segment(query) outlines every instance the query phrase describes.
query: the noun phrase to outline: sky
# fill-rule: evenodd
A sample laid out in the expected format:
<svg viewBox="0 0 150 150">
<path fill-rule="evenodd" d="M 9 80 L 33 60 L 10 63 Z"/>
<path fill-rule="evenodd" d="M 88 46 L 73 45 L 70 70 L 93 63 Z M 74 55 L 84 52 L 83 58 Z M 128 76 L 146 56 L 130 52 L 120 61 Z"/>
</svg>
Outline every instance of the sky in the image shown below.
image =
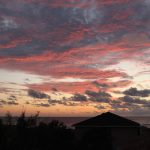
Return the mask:
<svg viewBox="0 0 150 150">
<path fill-rule="evenodd" d="M 108 111 L 123 115 L 142 115 L 147 116 L 150 112 L 150 0 L 56 0 L 0 0 L 0 115 L 3 116 L 9 111 L 14 115 L 18 115 L 24 110 L 28 116 L 40 111 L 40 116 L 93 116 Z"/>
</svg>

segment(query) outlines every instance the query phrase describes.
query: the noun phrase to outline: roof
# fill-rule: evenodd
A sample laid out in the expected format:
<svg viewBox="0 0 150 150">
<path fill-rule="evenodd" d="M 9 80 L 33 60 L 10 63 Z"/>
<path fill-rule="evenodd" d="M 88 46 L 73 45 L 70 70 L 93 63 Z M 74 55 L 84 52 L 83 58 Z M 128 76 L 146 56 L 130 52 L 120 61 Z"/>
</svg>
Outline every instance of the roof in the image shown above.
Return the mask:
<svg viewBox="0 0 150 150">
<path fill-rule="evenodd" d="M 110 112 L 106 112 L 108 113 L 104 113 L 95 117 L 91 118 L 81 122 L 77 123 L 72 126 L 76 127 L 138 127 L 141 125 L 138 123 L 123 117 L 117 115 Z"/>
</svg>

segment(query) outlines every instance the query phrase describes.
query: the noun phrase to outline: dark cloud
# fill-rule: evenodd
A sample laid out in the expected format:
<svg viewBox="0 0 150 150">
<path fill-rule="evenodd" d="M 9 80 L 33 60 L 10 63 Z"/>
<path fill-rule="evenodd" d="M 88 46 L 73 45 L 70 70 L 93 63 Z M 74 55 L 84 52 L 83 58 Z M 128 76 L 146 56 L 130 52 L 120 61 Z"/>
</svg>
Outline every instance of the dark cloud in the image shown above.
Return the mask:
<svg viewBox="0 0 150 150">
<path fill-rule="evenodd" d="M 14 101 L 8 101 L 7 104 L 10 105 L 18 105 L 20 104 Z"/>
<path fill-rule="evenodd" d="M 145 110 L 143 109 L 148 108 L 149 108 L 150 104 L 150 102 L 148 100 L 137 98 L 136 97 L 124 96 L 125 97 L 121 97 L 116 100 L 114 100 L 110 101 L 109 105 L 111 106 L 111 109 L 116 110 L 126 110 L 131 111 L 141 109 Z"/>
<path fill-rule="evenodd" d="M 42 92 L 33 90 L 34 89 L 29 89 L 28 92 L 28 96 L 35 98 L 42 99 L 46 99 L 51 97 L 49 95 Z"/>
<path fill-rule="evenodd" d="M 104 88 L 108 88 L 109 86 L 109 85 L 104 83 L 100 83 L 96 81 L 94 81 L 93 84 L 97 86 L 99 89 L 99 87 Z"/>
<path fill-rule="evenodd" d="M 129 96 L 125 96 L 119 99 L 122 100 L 124 102 L 134 104 L 150 104 L 150 102 L 148 100 L 144 100 L 139 98 L 134 98 Z"/>
<path fill-rule="evenodd" d="M 77 101 L 82 102 L 87 101 L 87 97 L 85 95 L 77 94 L 79 93 L 75 94 L 73 94 L 75 95 L 70 98 L 72 101 Z"/>
<path fill-rule="evenodd" d="M 39 104 L 34 104 L 35 106 L 40 107 L 50 107 L 50 105 L 49 104 L 41 103 Z"/>
<path fill-rule="evenodd" d="M 50 98 L 48 101 L 48 102 L 50 105 L 61 104 L 65 104 L 67 102 L 60 100 L 54 100 Z"/>
<path fill-rule="evenodd" d="M 81 104 L 73 102 L 71 97 L 70 99 L 69 99 L 55 100 L 49 99 L 48 101 L 49 105 L 53 105 L 52 106 L 57 104 L 67 106 L 78 106 Z"/>
<path fill-rule="evenodd" d="M 150 90 L 149 89 L 139 90 L 136 88 L 131 88 L 123 92 L 125 95 L 134 96 L 144 97 L 148 97 L 150 94 Z"/>
<path fill-rule="evenodd" d="M 8 100 L 13 101 L 17 101 L 17 97 L 14 95 L 10 95 L 10 98 L 9 96 Z"/>
<path fill-rule="evenodd" d="M 6 104 L 8 103 L 4 100 L 0 100 L 0 104 L 1 106 Z"/>
<path fill-rule="evenodd" d="M 113 100 L 109 103 L 111 107 L 111 109 L 116 110 L 123 109 L 124 111 L 124 109 L 129 110 L 136 109 L 134 108 L 140 107 L 140 105 L 139 107 L 137 103 L 132 103 L 123 101 L 123 100 L 124 99 L 120 98 L 117 100 Z"/>
<path fill-rule="evenodd" d="M 19 103 L 14 100 L 4 101 L 6 100 L 0 100 L 0 104 L 1 106 L 8 105 L 19 105 Z"/>
<path fill-rule="evenodd" d="M 142 97 L 140 92 L 140 96 L 134 93 L 134 94 L 131 95 L 133 96 L 126 95 L 115 100 L 110 100 L 108 104 L 110 105 L 110 109 L 115 112 L 119 112 L 121 115 L 121 113 L 130 114 L 130 115 L 133 114 L 146 114 L 146 112 L 150 112 L 149 110 L 150 106 L 150 101 L 147 99 L 143 99 L 139 97 Z M 96 106 L 97 109 L 103 109 L 103 108 Z M 95 91 L 94 93 L 89 93 L 92 94 L 94 96 L 96 95 Z M 120 92 L 118 93 L 117 91 L 117 94 L 121 94 Z M 144 89 L 142 92 L 145 91 Z M 145 96 L 146 95 L 142 96 L 145 97 Z M 105 110 L 105 107 L 104 108 Z"/>
<path fill-rule="evenodd" d="M 129 109 L 129 105 L 118 103 L 111 103 L 111 108 L 114 109 L 126 109 L 124 108 Z"/>
<path fill-rule="evenodd" d="M 102 91 L 96 92 L 88 90 L 84 93 L 88 95 L 90 100 L 93 101 L 98 102 L 109 103 L 111 98 L 111 95 L 109 93 L 103 92 Z"/>
</svg>

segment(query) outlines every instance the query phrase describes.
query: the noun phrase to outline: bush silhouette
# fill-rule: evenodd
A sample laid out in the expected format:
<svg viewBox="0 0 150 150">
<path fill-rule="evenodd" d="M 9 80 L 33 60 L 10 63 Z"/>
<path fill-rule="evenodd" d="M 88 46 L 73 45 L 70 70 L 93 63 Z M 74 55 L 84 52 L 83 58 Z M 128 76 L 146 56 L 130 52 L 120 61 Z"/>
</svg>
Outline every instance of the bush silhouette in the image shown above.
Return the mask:
<svg viewBox="0 0 150 150">
<path fill-rule="evenodd" d="M 11 126 L 12 124 L 12 116 L 10 112 L 7 112 L 6 115 L 6 125 Z"/>
<path fill-rule="evenodd" d="M 37 120 L 39 115 L 39 113 L 37 113 L 33 116 L 27 117 L 25 116 L 25 112 L 22 112 L 20 116 L 18 117 L 16 125 L 12 125 L 12 118 L 11 113 L 7 114 L 7 118 L 6 125 L 3 125 L 1 119 L 0 122 L 0 149 L 5 150 L 47 150 L 54 149 L 56 150 L 61 148 L 62 149 L 70 149 L 73 143 L 74 139 L 74 137 L 73 130 L 68 128 L 65 124 L 56 120 L 54 120 L 47 124 L 40 122 L 42 123 L 37 124 Z"/>
</svg>

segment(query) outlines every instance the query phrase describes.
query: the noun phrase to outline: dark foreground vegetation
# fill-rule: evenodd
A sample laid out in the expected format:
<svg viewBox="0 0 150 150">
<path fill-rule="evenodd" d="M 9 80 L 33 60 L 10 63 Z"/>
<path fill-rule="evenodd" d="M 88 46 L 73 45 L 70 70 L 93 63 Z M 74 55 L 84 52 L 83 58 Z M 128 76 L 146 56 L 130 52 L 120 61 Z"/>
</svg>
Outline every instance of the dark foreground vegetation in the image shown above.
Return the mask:
<svg viewBox="0 0 150 150">
<path fill-rule="evenodd" d="M 101 137 L 101 139 L 95 139 L 98 138 L 91 135 L 92 136 L 84 136 L 82 140 L 78 140 L 75 133 L 74 129 L 69 128 L 63 123 L 56 120 L 54 120 L 47 124 L 41 122 L 41 123 L 37 124 L 38 114 L 38 113 L 34 116 L 29 117 L 27 118 L 25 117 L 25 113 L 22 113 L 20 117 L 17 120 L 17 122 L 14 126 L 12 123 L 12 118 L 11 114 L 8 113 L 6 117 L 6 121 L 4 125 L 1 119 L 0 122 L 0 150 L 52 150 L 63 149 L 68 150 L 87 149 L 100 149 L 95 147 L 98 145 L 103 149 L 108 150 L 106 149 L 111 150 L 111 143 L 109 143 L 109 139 L 105 139 L 104 137 Z"/>
<path fill-rule="evenodd" d="M 34 116 L 32 116 L 28 118 L 25 117 L 25 113 L 22 113 L 20 117 L 17 120 L 17 122 L 14 126 L 12 123 L 12 118 L 10 114 L 8 112 L 7 116 L 7 120 L 5 124 L 4 125 L 1 119 L 0 122 L 0 150 L 55 150 L 59 149 L 72 150 L 104 150 L 116 150 L 115 146 L 113 144 L 113 140 L 108 136 L 104 134 L 89 132 L 86 134 L 81 138 L 77 134 L 75 130 L 67 127 L 67 126 L 60 122 L 55 120 L 47 124 L 41 122 L 41 123 L 37 124 L 38 113 Z M 146 147 L 145 149 L 142 147 L 138 149 L 144 150 L 148 150 Z"/>
</svg>

